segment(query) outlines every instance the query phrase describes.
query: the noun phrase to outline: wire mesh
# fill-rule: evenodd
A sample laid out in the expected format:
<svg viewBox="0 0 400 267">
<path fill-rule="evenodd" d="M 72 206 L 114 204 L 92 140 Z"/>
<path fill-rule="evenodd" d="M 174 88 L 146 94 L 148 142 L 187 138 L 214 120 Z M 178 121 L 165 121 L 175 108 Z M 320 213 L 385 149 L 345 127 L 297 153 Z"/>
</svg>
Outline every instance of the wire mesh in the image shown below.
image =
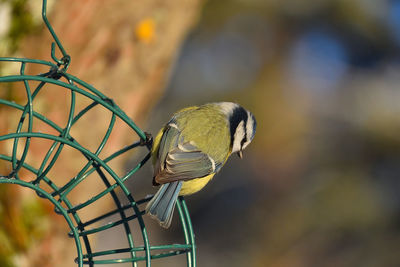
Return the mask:
<svg viewBox="0 0 400 267">
<path fill-rule="evenodd" d="M 104 264 L 129 263 L 135 267 L 141 262 L 150 267 L 152 260 L 186 253 L 187 266 L 196 266 L 195 245 L 193 231 L 188 210 L 183 197 L 179 198 L 177 206 L 184 236 L 184 244 L 151 245 L 143 218 L 144 212 L 143 204 L 149 201 L 149 196 L 136 201 L 124 183 L 137 172 L 150 158 L 151 136 L 140 129 L 114 102 L 92 86 L 66 72 L 72 59 L 66 52 L 48 20 L 46 14 L 47 1 L 43 0 L 42 17 L 55 42 L 51 44 L 51 56 L 55 63 L 43 60 L 9 57 L 0 57 L 1 64 L 19 64 L 19 72 L 12 75 L 0 76 L 0 83 L 11 84 L 13 89 L 24 91 L 24 99 L 17 102 L 6 98 L 0 98 L 0 108 L 11 114 L 9 119 L 14 121 L 15 131 L 0 134 L 0 164 L 6 166 L 7 173 L 0 173 L 0 184 L 14 184 L 34 190 L 39 197 L 49 200 L 54 206 L 55 212 L 63 216 L 70 229 L 68 236 L 75 241 L 77 256 L 75 261 L 78 266 Z M 97 147 L 93 148 L 85 147 L 84 143 L 74 138 L 73 129 L 91 112 L 98 112 L 99 108 L 108 115 L 105 121 L 105 133 L 99 140 Z M 38 96 L 42 94 L 62 94 L 69 97 L 68 107 L 66 111 L 64 124 L 57 123 L 38 108 L 41 103 Z M 96 251 L 93 242 L 93 236 L 116 227 L 122 227 L 123 236 L 127 243 L 127 247 Z M 137 136 L 138 140 L 105 156 L 102 154 L 115 128 L 117 121 L 123 122 L 132 132 L 132 136 Z M 117 174 L 110 164 L 123 154 L 129 153 L 140 148 L 145 150 L 145 156 L 132 168 L 124 174 Z M 60 165 L 67 167 L 71 159 L 63 157 L 65 150 L 73 150 L 75 154 L 70 153 L 66 155 L 79 155 L 82 164 L 71 178 L 60 180 L 56 171 Z M 87 209 L 106 198 L 111 199 L 114 204 L 114 209 L 103 214 L 96 214 L 88 219 L 81 215 L 83 210 Z M 78 192 L 86 179 L 97 179 L 104 185 L 100 192 Z M 41 160 L 32 160 L 31 151 L 34 144 L 42 141 L 40 147 L 44 152 Z M 49 69 L 45 73 L 33 75 L 26 71 L 32 64 Z M 79 203 L 74 203 L 69 196 L 75 192 L 88 197 Z M 56 44 L 63 57 L 58 59 L 55 55 Z M 140 242 L 135 239 L 135 231 L 140 233 Z M 138 222 L 136 228 L 132 221 Z"/>
</svg>

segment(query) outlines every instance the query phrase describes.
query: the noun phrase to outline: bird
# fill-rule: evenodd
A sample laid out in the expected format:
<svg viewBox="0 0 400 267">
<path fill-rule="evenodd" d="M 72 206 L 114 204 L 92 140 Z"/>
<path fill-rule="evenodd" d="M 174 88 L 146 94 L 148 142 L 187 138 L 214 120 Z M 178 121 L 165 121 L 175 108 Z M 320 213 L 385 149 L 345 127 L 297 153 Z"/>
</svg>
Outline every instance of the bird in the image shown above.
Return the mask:
<svg viewBox="0 0 400 267">
<path fill-rule="evenodd" d="M 230 102 L 217 102 L 184 108 L 175 113 L 165 126 L 161 129 L 155 138 L 151 150 L 154 173 L 152 185 L 161 187 L 147 204 L 145 212 L 158 221 L 163 228 L 170 228 L 174 210 L 178 196 L 185 196 L 193 194 L 201 190 L 220 170 L 231 154 L 236 153 L 242 159 L 244 149 L 250 144 L 254 137 L 257 123 L 253 114 L 238 104 Z"/>
</svg>

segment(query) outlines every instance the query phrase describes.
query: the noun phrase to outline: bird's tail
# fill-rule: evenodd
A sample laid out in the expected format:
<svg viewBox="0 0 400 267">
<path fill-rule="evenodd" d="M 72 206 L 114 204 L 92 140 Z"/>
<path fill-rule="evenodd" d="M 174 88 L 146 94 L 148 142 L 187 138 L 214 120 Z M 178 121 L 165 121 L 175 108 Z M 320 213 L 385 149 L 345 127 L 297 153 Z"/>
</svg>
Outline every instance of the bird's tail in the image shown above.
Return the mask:
<svg viewBox="0 0 400 267">
<path fill-rule="evenodd" d="M 182 185 L 182 181 L 177 181 L 166 184 L 163 184 L 156 194 L 155 194 L 146 207 L 146 212 L 153 218 L 159 221 L 160 225 L 165 228 L 169 227 L 171 223 L 176 202 L 178 196 Z"/>
</svg>

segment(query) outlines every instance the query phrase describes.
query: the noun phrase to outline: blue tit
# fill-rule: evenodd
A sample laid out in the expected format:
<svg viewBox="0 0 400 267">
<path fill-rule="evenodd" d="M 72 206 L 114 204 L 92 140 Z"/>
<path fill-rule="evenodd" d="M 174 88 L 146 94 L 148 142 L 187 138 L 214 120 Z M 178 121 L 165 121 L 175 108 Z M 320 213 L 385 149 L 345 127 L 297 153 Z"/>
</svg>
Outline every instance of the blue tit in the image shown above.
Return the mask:
<svg viewBox="0 0 400 267">
<path fill-rule="evenodd" d="M 185 108 L 175 113 L 168 123 L 162 128 L 154 140 L 153 146 L 151 151 L 154 169 L 153 185 L 161 185 L 158 191 L 149 202 L 146 207 L 146 213 L 158 220 L 161 226 L 167 229 L 170 225 L 178 195 L 184 196 L 196 193 L 204 187 L 222 167 L 232 153 L 237 153 L 242 159 L 242 152 L 250 143 L 254 137 L 256 129 L 256 120 L 252 113 L 235 103 L 227 102 L 219 102 Z"/>
</svg>

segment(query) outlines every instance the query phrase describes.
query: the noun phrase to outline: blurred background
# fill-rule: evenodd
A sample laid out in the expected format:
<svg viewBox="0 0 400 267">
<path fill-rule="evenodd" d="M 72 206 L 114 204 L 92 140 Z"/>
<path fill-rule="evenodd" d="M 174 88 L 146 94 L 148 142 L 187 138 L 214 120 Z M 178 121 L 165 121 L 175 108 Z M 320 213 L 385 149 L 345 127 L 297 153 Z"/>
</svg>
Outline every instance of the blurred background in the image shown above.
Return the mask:
<svg viewBox="0 0 400 267">
<path fill-rule="evenodd" d="M 205 190 L 187 199 L 196 233 L 199 266 L 283 266 L 287 267 L 332 266 L 400 266 L 400 219 L 399 215 L 400 201 L 400 134 L 400 89 L 400 1 L 320 0 L 285 1 L 252 0 L 206 1 L 199 23 L 189 35 L 182 48 L 166 92 L 151 117 L 166 121 L 170 113 L 183 106 L 226 100 L 240 103 L 254 113 L 258 121 L 256 138 L 245 152 L 243 161 L 234 156 Z"/>
<path fill-rule="evenodd" d="M 333 266 L 353 267 L 400 266 L 400 179 L 400 103 L 400 0 L 377 1 L 369 0 L 309 0 L 285 1 L 263 0 L 208 0 L 198 10 L 200 17 L 185 37 L 172 67 L 168 68 L 169 78 L 140 126 L 155 134 L 172 113 L 182 107 L 217 101 L 229 101 L 238 102 L 253 112 L 258 121 L 256 137 L 241 160 L 234 156 L 206 188 L 197 194 L 186 198 L 190 210 L 197 243 L 198 266 L 261 266 L 288 267 Z M 172 237 L 179 226 L 176 217 L 172 229 L 166 231 L 149 221 L 160 239 Z M 151 176 L 151 167 L 148 163 L 142 176 Z"/>
</svg>

